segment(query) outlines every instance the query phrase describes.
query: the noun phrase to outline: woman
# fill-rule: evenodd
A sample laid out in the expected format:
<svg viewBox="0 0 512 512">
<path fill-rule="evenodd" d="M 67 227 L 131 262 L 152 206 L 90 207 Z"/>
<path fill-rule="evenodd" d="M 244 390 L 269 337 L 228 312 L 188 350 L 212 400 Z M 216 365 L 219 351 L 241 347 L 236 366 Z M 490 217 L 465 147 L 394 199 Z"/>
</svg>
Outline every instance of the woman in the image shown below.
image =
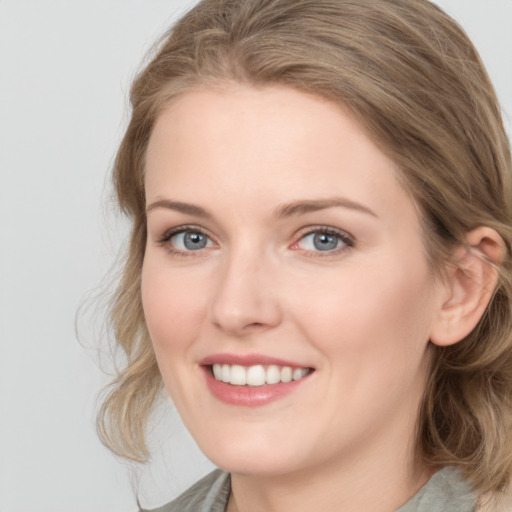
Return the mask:
<svg viewBox="0 0 512 512">
<path fill-rule="evenodd" d="M 128 363 L 115 382 L 99 416 L 102 439 L 118 454 L 141 461 L 148 457 L 143 428 L 163 384 L 202 451 L 220 468 L 161 511 L 359 510 L 407 512 L 505 507 L 512 471 L 512 376 L 511 287 L 512 195 L 510 150 L 493 89 L 475 49 L 457 24 L 428 0 L 206 0 L 196 6 L 165 36 L 158 51 L 131 87 L 132 117 L 116 160 L 114 178 L 119 204 L 132 220 L 132 238 L 121 281 L 113 301 L 112 322 Z"/>
</svg>

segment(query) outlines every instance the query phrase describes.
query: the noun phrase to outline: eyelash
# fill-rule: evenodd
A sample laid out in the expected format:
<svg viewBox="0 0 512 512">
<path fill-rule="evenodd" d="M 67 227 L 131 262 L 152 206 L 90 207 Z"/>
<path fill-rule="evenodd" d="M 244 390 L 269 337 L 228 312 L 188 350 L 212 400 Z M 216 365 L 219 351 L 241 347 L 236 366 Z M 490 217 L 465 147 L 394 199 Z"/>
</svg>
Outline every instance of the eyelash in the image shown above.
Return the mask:
<svg viewBox="0 0 512 512">
<path fill-rule="evenodd" d="M 305 250 L 304 253 L 308 256 L 323 258 L 340 254 L 354 247 L 355 243 L 354 237 L 346 232 L 336 228 L 324 226 L 310 226 L 302 230 L 294 242 L 290 245 L 290 249 L 295 250 L 301 250 L 296 246 L 307 237 L 312 235 L 323 234 L 337 237 L 343 245 L 330 250 L 323 251 L 319 250 Z M 211 236 L 203 229 L 195 225 L 185 225 L 176 227 L 166 231 L 157 241 L 159 245 L 166 248 L 170 254 L 186 257 L 191 256 L 196 256 L 202 249 L 184 251 L 176 248 L 170 243 L 171 239 L 178 234 L 191 233 L 196 233 L 207 237 L 209 241 L 215 243 Z"/>
<path fill-rule="evenodd" d="M 355 240 L 353 236 L 342 230 L 333 227 L 321 226 L 310 226 L 301 231 L 297 239 L 290 247 L 293 250 L 300 250 L 297 245 L 307 237 L 312 235 L 323 234 L 337 237 L 342 244 L 342 247 L 337 247 L 331 250 L 322 251 L 320 250 L 305 250 L 305 255 L 321 258 L 336 256 L 341 253 L 349 250 L 355 246 Z"/>
<path fill-rule="evenodd" d="M 212 237 L 204 230 L 198 226 L 192 225 L 187 225 L 183 226 L 179 226 L 166 231 L 157 241 L 159 245 L 166 248 L 170 254 L 186 257 L 191 256 L 195 256 L 197 252 L 200 252 L 200 250 L 194 251 L 193 250 L 185 251 L 178 249 L 174 248 L 170 242 L 173 237 L 180 234 L 189 233 L 196 233 L 205 236 L 208 240 L 213 241 Z"/>
</svg>

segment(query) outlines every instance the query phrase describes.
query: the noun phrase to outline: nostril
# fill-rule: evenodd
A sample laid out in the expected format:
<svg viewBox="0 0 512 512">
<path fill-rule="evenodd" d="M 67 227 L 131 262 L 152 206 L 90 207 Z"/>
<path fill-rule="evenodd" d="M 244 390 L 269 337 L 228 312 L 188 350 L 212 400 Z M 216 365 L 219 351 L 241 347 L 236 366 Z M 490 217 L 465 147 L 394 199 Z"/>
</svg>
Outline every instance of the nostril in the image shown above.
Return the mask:
<svg viewBox="0 0 512 512">
<path fill-rule="evenodd" d="M 249 324 L 244 328 L 248 329 L 251 328 L 255 328 L 264 327 L 265 324 L 258 322 L 254 322 Z"/>
</svg>

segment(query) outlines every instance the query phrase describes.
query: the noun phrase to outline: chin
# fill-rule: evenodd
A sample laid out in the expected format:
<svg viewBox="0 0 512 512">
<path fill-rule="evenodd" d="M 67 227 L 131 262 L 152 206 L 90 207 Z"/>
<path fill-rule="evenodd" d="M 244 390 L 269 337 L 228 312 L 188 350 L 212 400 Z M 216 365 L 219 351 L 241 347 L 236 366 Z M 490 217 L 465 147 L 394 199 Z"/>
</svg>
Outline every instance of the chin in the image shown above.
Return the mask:
<svg viewBox="0 0 512 512">
<path fill-rule="evenodd" d="M 216 466 L 228 472 L 233 474 L 257 476 L 275 476 L 292 473 L 296 468 L 291 464 L 289 458 L 287 461 L 271 455 L 265 456 L 260 449 L 258 454 L 254 454 L 246 455 L 238 453 L 231 456 L 223 454 L 209 458 Z"/>
<path fill-rule="evenodd" d="M 264 440 L 260 437 L 251 439 L 246 436 L 235 437 L 219 436 L 218 442 L 198 443 L 201 449 L 208 459 L 212 461 L 217 467 L 234 474 L 258 475 L 262 476 L 277 475 L 293 472 L 300 466 L 297 450 L 290 450 L 281 443 L 268 439 Z"/>
</svg>

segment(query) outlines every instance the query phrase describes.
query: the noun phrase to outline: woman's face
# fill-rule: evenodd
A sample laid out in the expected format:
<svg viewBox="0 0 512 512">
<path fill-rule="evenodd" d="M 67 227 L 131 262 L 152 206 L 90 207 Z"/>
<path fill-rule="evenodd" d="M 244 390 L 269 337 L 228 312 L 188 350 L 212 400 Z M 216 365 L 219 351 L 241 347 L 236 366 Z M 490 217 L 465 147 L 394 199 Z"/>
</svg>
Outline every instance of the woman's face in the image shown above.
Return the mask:
<svg viewBox="0 0 512 512">
<path fill-rule="evenodd" d="M 163 380 L 184 422 L 205 454 L 218 466 L 238 474 L 281 474 L 328 465 L 352 465 L 368 456 L 394 457 L 409 450 L 430 360 L 428 340 L 444 295 L 443 287 L 434 280 L 426 260 L 419 220 L 411 198 L 398 182 L 394 165 L 365 135 L 356 121 L 338 106 L 323 99 L 283 87 L 252 88 L 235 84 L 223 89 L 194 91 L 183 95 L 160 115 L 148 146 L 146 176 L 148 236 L 142 275 L 142 298 L 147 323 Z"/>
</svg>

